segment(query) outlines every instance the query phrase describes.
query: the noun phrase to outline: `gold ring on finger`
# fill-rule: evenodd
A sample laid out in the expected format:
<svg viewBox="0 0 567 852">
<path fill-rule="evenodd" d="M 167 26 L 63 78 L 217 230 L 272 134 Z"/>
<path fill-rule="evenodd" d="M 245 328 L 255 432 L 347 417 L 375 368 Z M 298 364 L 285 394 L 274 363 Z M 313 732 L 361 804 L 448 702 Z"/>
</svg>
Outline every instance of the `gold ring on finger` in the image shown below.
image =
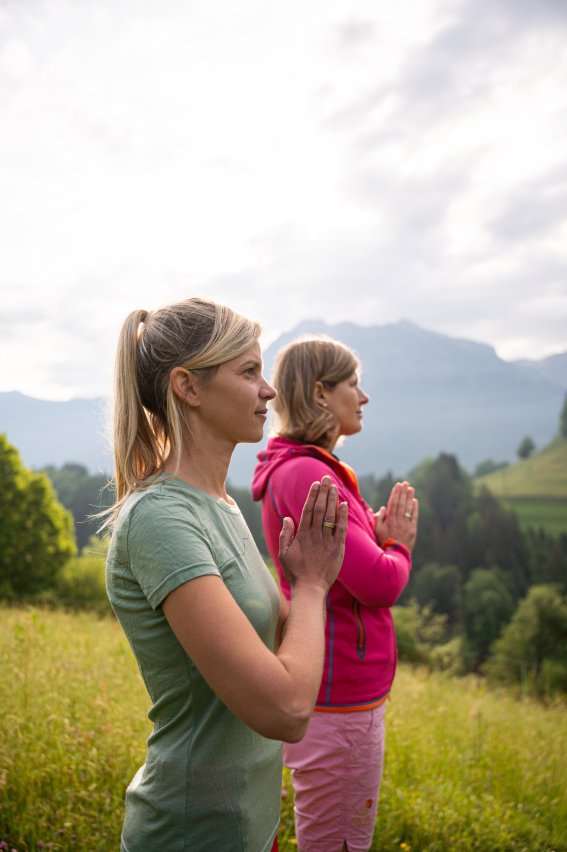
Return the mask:
<svg viewBox="0 0 567 852">
<path fill-rule="evenodd" d="M 408 512 L 405 512 L 403 516 L 409 520 L 413 519 L 412 518 L 412 514 Z"/>
<path fill-rule="evenodd" d="M 332 522 L 326 521 L 323 522 L 323 527 L 325 527 L 330 529 L 334 529 L 336 526 L 336 524 Z"/>
</svg>

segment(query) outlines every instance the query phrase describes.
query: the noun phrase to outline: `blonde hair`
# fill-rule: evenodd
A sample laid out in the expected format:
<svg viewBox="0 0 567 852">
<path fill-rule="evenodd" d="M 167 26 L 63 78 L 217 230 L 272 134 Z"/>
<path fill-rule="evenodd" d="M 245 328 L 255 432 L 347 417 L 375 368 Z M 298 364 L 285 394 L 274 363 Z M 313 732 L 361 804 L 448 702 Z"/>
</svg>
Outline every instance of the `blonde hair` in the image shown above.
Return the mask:
<svg viewBox="0 0 567 852">
<path fill-rule="evenodd" d="M 360 370 L 360 364 L 354 352 L 344 344 L 324 335 L 300 337 L 282 348 L 276 357 L 274 373 L 271 381 L 279 394 L 271 404 L 278 418 L 277 434 L 299 441 L 325 447 L 329 445 L 336 423 L 335 416 L 315 400 L 315 386 L 318 381 L 330 389 Z"/>
<path fill-rule="evenodd" d="M 118 342 L 115 368 L 113 425 L 116 501 L 109 511 L 108 525 L 115 520 L 123 503 L 130 493 L 145 488 L 149 478 L 162 471 L 166 457 L 173 455 L 175 464 L 179 464 L 186 421 L 183 403 L 175 396 L 170 383 L 170 374 L 173 368 L 180 366 L 197 373 L 202 382 L 210 382 L 219 365 L 243 353 L 259 340 L 261 325 L 213 301 L 196 297 L 153 311 L 135 310 L 124 321 Z"/>
</svg>

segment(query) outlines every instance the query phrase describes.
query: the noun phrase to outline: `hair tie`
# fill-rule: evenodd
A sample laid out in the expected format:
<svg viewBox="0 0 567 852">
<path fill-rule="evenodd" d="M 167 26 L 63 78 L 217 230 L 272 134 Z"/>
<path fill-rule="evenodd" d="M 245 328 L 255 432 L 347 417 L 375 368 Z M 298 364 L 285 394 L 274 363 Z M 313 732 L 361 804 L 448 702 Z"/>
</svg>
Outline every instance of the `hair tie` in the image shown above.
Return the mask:
<svg viewBox="0 0 567 852">
<path fill-rule="evenodd" d="M 141 310 L 138 320 L 137 334 L 136 337 L 139 344 L 141 339 L 141 338 L 145 329 L 147 319 L 149 315 L 149 312 L 145 310 Z"/>
</svg>

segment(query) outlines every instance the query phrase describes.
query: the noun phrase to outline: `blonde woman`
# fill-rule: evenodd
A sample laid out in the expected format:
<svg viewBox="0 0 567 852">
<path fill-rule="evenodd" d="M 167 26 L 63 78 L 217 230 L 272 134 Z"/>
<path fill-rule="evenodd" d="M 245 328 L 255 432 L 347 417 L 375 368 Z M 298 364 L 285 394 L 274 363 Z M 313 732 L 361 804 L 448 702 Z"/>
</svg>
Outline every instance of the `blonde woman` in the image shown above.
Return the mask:
<svg viewBox="0 0 567 852">
<path fill-rule="evenodd" d="M 350 511 L 343 566 L 327 596 L 326 647 L 324 672 L 312 718 L 303 741 L 284 746 L 284 761 L 291 769 L 295 795 L 296 830 L 299 852 L 361 852 L 370 848 L 376 816 L 384 753 L 385 705 L 394 678 L 397 656 L 394 629 L 390 610 L 408 581 L 418 518 L 418 503 L 408 482 L 395 484 L 386 507 L 374 513 L 361 497 L 355 473 L 333 453 L 340 440 L 361 431 L 363 408 L 370 400 L 359 384 L 360 364 L 352 351 L 338 341 L 322 337 L 292 341 L 277 357 L 273 382 L 278 394 L 273 406 L 278 417 L 278 435 L 270 439 L 265 452 L 260 453 L 253 484 L 253 497 L 262 500 L 263 523 L 268 549 L 277 567 L 282 588 L 288 598 L 291 592 L 278 551 L 278 531 L 283 517 L 300 518 L 303 491 L 310 480 L 329 476 Z"/>
<path fill-rule="evenodd" d="M 291 588 L 291 608 L 281 608 L 278 590 L 264 564 L 238 508 L 226 491 L 226 474 L 235 444 L 261 440 L 269 401 L 276 395 L 263 376 L 258 324 L 215 302 L 195 298 L 151 312 L 136 310 L 126 318 L 119 339 L 116 363 L 114 435 L 116 500 L 112 516 L 113 531 L 107 564 L 107 587 L 110 601 L 132 648 L 153 704 L 148 715 L 154 726 L 148 740 L 146 761 L 128 787 L 121 847 L 124 852 L 173 852 L 177 850 L 276 850 L 281 781 L 280 740 L 297 741 L 304 734 L 321 678 L 324 650 L 324 600 L 342 562 L 347 511 L 329 477 L 309 483 L 303 512 L 296 526 L 286 518 L 281 530 L 279 556 Z"/>
</svg>

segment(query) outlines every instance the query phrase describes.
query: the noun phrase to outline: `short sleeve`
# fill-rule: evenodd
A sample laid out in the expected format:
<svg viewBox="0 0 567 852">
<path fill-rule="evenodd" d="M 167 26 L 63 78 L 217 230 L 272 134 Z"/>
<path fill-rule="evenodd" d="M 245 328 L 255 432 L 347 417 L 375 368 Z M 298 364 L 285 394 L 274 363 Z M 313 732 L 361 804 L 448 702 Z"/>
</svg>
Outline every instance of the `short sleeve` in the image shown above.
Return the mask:
<svg viewBox="0 0 567 852">
<path fill-rule="evenodd" d="M 199 521 L 187 499 L 162 499 L 159 494 L 146 493 L 132 510 L 129 524 L 127 546 L 130 568 L 153 609 L 157 609 L 171 592 L 187 581 L 206 575 L 220 575 L 212 547 L 206 535 L 203 523 Z"/>
</svg>

